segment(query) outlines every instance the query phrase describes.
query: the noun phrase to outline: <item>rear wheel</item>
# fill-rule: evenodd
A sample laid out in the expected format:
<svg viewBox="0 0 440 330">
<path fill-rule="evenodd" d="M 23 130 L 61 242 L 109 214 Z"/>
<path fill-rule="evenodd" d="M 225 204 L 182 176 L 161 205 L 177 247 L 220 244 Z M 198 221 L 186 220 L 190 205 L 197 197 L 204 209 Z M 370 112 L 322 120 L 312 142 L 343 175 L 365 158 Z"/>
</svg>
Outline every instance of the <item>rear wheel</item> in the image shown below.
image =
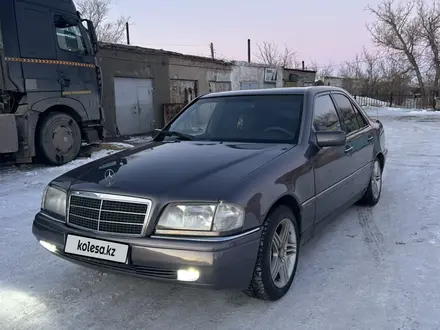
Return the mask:
<svg viewBox="0 0 440 330">
<path fill-rule="evenodd" d="M 284 296 L 290 288 L 295 275 L 298 261 L 299 234 L 297 222 L 291 210 L 285 206 L 279 206 L 269 215 L 264 225 L 256 264 L 252 280 L 248 288 L 245 293 L 252 297 L 264 300 L 276 301 Z"/>
<path fill-rule="evenodd" d="M 77 157 L 81 147 L 81 132 L 78 123 L 68 114 L 57 112 L 53 112 L 44 118 L 39 128 L 38 136 L 38 140 L 40 156 L 48 163 L 54 165 L 60 165 L 68 163 Z"/>
</svg>

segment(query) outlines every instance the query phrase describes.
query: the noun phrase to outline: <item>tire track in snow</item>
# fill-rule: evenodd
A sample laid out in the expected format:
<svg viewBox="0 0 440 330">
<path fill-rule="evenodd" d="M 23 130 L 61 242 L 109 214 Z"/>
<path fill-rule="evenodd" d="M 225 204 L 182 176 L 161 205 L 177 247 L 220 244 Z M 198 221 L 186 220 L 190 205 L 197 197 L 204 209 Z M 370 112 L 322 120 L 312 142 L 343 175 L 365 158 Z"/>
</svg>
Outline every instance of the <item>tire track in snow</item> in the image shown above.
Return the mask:
<svg viewBox="0 0 440 330">
<path fill-rule="evenodd" d="M 385 260 L 383 257 L 387 250 L 387 246 L 386 245 L 382 234 L 376 224 L 373 217 L 372 208 L 366 208 L 358 207 L 357 210 L 358 211 L 359 223 L 362 229 L 363 234 L 365 242 L 367 243 L 371 251 L 376 262 L 381 263 Z"/>
</svg>

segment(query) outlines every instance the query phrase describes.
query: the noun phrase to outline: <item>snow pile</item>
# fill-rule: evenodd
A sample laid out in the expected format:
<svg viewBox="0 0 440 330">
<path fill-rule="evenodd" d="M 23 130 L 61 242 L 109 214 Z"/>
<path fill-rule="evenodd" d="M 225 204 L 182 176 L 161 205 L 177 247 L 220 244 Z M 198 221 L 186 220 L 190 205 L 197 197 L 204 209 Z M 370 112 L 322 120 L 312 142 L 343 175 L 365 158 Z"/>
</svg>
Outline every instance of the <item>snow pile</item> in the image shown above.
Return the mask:
<svg viewBox="0 0 440 330">
<path fill-rule="evenodd" d="M 79 158 L 67 164 L 60 166 L 28 165 L 23 165 L 19 167 L 12 167 L 0 168 L 0 184 L 3 188 L 0 194 L 0 215 L 1 211 L 17 207 L 21 208 L 23 203 L 23 195 L 16 195 L 16 201 L 10 193 L 18 188 L 24 188 L 26 192 L 26 203 L 29 207 L 38 208 L 40 198 L 45 186 L 51 181 L 57 177 L 77 167 L 101 158 L 113 154 L 122 150 L 119 145 L 119 148 L 115 150 L 108 150 L 104 149 L 94 152 L 90 158 Z M 2 200 L 1 197 L 7 197 Z"/>
<path fill-rule="evenodd" d="M 436 118 L 440 118 L 440 111 L 431 110 L 409 109 L 405 108 L 377 107 L 368 107 L 364 108 L 367 113 L 371 118 L 375 118 L 380 115 L 380 116 L 395 117 L 403 117 L 401 118 L 410 117 L 419 117 L 432 118 L 433 121 L 435 117 Z"/>
<path fill-rule="evenodd" d="M 134 146 L 130 144 L 118 142 L 113 142 L 107 143 L 103 142 L 105 143 L 101 143 L 101 147 L 104 149 L 122 149 L 133 148 Z"/>
<path fill-rule="evenodd" d="M 134 143 L 139 144 L 149 142 L 153 139 L 152 138 L 151 136 L 133 136 L 126 140 L 123 141 L 130 143 Z"/>
</svg>

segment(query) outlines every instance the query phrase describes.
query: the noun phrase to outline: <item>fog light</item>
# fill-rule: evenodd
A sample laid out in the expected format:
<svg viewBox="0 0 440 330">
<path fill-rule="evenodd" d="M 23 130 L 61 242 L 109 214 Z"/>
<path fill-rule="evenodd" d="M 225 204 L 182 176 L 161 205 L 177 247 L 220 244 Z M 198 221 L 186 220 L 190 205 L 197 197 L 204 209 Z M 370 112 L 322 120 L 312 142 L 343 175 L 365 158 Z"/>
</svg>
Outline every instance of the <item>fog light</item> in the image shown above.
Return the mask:
<svg viewBox="0 0 440 330">
<path fill-rule="evenodd" d="M 200 275 L 199 271 L 193 268 L 188 268 L 190 269 L 182 269 L 178 270 L 177 274 L 177 278 L 179 281 L 192 282 L 197 281 Z"/>
<path fill-rule="evenodd" d="M 52 252 L 56 252 L 57 249 L 55 245 L 49 243 L 44 241 L 40 241 L 40 244 L 49 251 Z"/>
</svg>

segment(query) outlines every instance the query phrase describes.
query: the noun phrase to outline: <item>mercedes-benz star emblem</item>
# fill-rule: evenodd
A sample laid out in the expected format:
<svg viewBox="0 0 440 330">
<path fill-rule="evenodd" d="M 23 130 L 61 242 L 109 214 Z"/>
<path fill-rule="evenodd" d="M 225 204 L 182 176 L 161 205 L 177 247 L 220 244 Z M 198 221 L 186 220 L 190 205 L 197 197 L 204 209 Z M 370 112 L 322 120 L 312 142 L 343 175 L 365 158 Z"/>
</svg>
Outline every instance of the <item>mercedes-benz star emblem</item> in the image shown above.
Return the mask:
<svg viewBox="0 0 440 330">
<path fill-rule="evenodd" d="M 111 169 L 107 169 L 104 176 L 106 181 L 107 181 L 107 186 L 111 186 L 114 182 L 114 178 L 115 172 Z"/>
</svg>

